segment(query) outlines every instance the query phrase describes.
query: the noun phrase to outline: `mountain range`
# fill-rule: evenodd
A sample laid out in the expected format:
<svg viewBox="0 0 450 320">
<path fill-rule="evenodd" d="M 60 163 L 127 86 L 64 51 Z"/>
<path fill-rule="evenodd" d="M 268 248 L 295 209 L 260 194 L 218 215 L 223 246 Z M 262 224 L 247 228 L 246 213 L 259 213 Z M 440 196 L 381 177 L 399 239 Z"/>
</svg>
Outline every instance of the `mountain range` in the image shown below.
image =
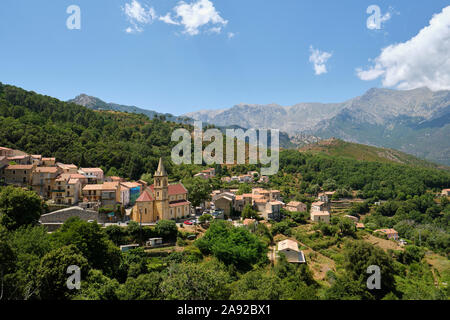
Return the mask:
<svg viewBox="0 0 450 320">
<path fill-rule="evenodd" d="M 132 113 L 143 114 L 147 116 L 152 119 L 156 116 L 164 116 L 168 121 L 179 122 L 183 122 L 185 120 L 168 113 L 161 113 L 151 110 L 141 108 L 134 106 L 122 105 L 114 103 L 108 103 L 96 97 L 90 96 L 85 94 L 81 94 L 76 97 L 66 102 L 74 103 L 88 108 L 94 110 L 115 111 Z"/>
<path fill-rule="evenodd" d="M 396 149 L 416 156 L 420 158 L 444 164 L 450 165 L 450 91 L 432 91 L 427 88 L 421 88 L 405 91 L 373 88 L 363 95 L 341 103 L 301 103 L 291 106 L 282 106 L 275 104 L 264 105 L 246 104 L 240 104 L 228 109 L 216 110 L 204 110 L 185 114 L 184 116 L 221 126 L 228 125 L 236 125 L 246 128 L 256 128 L 260 129 L 277 128 L 288 133 L 294 139 L 302 135 L 319 137 L 323 139 L 334 137 L 353 142 L 369 145 Z"/>
</svg>

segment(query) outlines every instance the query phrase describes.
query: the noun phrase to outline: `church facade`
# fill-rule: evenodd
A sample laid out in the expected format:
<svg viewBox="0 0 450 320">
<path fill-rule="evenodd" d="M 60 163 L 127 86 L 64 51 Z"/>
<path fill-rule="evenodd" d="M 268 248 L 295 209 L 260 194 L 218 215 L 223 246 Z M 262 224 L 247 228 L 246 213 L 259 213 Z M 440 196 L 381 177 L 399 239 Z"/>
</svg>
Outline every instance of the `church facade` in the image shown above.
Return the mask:
<svg viewBox="0 0 450 320">
<path fill-rule="evenodd" d="M 132 210 L 131 219 L 139 223 L 149 224 L 158 222 L 160 220 L 174 220 L 190 215 L 190 207 L 191 203 L 188 200 L 188 192 L 182 183 L 168 185 L 168 176 L 161 157 L 158 168 L 154 175 L 154 184 L 146 188 L 141 194 Z"/>
</svg>

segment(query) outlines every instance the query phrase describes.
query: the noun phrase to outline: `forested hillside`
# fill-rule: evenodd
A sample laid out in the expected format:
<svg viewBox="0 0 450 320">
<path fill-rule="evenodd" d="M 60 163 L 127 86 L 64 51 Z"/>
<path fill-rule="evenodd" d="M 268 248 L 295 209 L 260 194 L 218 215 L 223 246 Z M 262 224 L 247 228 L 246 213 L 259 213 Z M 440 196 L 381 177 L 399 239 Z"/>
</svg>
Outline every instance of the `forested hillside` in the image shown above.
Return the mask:
<svg viewBox="0 0 450 320">
<path fill-rule="evenodd" d="M 99 112 L 71 103 L 63 102 L 51 97 L 41 95 L 12 86 L 0 84 L 0 145 L 21 150 L 33 154 L 56 157 L 58 161 L 75 164 L 84 167 L 96 166 L 104 168 L 105 172 L 134 179 L 138 179 L 144 172 L 154 172 L 160 156 L 169 156 L 173 145 L 170 140 L 173 129 L 182 125 L 164 121 L 158 118 L 151 120 L 144 115 L 121 113 L 111 111 Z"/>
</svg>

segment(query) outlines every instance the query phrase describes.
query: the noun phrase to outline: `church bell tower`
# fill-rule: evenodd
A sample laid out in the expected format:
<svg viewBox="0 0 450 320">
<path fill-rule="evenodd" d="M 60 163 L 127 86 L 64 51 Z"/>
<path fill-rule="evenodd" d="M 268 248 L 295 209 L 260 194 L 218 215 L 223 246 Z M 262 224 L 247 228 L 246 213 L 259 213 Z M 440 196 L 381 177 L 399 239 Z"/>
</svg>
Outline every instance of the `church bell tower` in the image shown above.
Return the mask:
<svg viewBox="0 0 450 320">
<path fill-rule="evenodd" d="M 154 185 L 155 207 L 155 211 L 159 220 L 164 220 L 168 219 L 169 215 L 169 206 L 168 183 L 168 176 L 164 166 L 162 158 L 160 158 L 157 170 L 154 175 Z"/>
</svg>

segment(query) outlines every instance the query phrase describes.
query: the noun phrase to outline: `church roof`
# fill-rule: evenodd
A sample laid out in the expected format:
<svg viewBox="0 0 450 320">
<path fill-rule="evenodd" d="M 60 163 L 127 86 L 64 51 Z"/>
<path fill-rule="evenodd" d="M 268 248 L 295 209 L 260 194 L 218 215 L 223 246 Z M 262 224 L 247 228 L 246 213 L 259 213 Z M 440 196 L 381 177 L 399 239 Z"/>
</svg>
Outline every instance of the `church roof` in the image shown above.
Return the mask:
<svg viewBox="0 0 450 320">
<path fill-rule="evenodd" d="M 167 172 L 166 171 L 163 163 L 162 158 L 160 158 L 157 171 L 156 171 L 154 176 L 167 176 Z"/>
<path fill-rule="evenodd" d="M 137 202 L 147 202 L 154 201 L 154 199 L 153 197 L 150 193 L 145 190 L 136 201 Z"/>
<path fill-rule="evenodd" d="M 172 195 L 184 194 L 188 192 L 186 188 L 185 188 L 183 184 L 179 183 L 180 184 L 176 184 L 168 185 L 168 192 L 169 196 Z M 150 188 L 153 193 L 154 193 L 154 185 L 151 185 Z"/>
</svg>

